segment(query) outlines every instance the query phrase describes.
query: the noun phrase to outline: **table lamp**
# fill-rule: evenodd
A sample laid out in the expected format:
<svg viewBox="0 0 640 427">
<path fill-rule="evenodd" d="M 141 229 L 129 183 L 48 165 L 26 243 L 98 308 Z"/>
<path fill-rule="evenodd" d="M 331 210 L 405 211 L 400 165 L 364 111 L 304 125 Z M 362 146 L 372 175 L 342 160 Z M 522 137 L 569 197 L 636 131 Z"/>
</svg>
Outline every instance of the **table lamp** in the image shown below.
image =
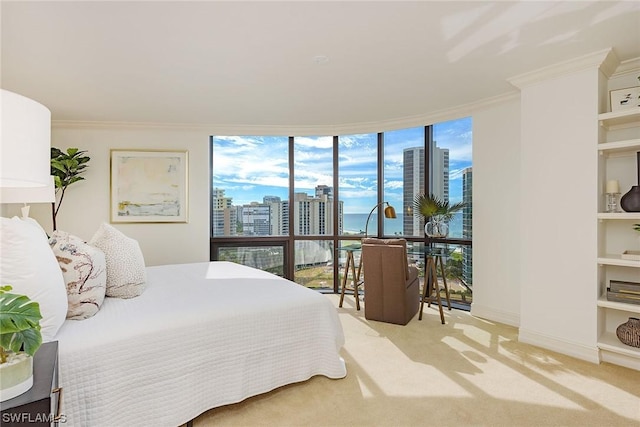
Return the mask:
<svg viewBox="0 0 640 427">
<path fill-rule="evenodd" d="M 53 178 L 50 174 L 51 113 L 47 108 L 37 102 L 18 94 L 2 89 L 0 95 L 1 100 L 0 131 L 0 203 L 24 203 L 22 210 L 23 216 L 28 216 L 29 208 L 25 203 L 34 203 L 53 202 L 55 198 L 55 191 Z"/>
</svg>

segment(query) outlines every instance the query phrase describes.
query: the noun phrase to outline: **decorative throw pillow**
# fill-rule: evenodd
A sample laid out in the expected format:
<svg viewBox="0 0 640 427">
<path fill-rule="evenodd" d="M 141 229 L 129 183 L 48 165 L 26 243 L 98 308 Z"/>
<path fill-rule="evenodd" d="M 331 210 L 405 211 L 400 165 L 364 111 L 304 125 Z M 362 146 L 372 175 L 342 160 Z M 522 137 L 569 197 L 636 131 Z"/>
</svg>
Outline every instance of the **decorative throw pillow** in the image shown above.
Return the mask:
<svg viewBox="0 0 640 427">
<path fill-rule="evenodd" d="M 146 285 L 146 270 L 142 252 L 137 241 L 128 237 L 115 228 L 107 224 L 103 223 L 88 244 L 95 246 L 104 252 L 106 260 L 107 277 L 106 288 L 106 296 L 112 297 L 129 298 L 136 297 L 142 293 Z"/>
<path fill-rule="evenodd" d="M 57 261 L 48 243 L 48 239 L 42 227 L 34 220 L 30 218 L 22 219 L 17 217 L 0 219 L 0 285 L 12 285 L 12 293 L 25 295 L 39 304 L 42 317 L 40 323 L 43 342 L 52 341 L 65 319 L 68 305 L 66 291 L 63 276 Z"/>
<path fill-rule="evenodd" d="M 68 310 L 66 316 L 69 319 L 81 320 L 91 317 L 97 313 L 105 298 L 107 274 L 105 256 L 101 250 L 87 244 L 80 238 L 63 231 L 54 231 L 50 237 L 49 242 L 59 264 L 65 281 L 68 300 Z"/>
</svg>

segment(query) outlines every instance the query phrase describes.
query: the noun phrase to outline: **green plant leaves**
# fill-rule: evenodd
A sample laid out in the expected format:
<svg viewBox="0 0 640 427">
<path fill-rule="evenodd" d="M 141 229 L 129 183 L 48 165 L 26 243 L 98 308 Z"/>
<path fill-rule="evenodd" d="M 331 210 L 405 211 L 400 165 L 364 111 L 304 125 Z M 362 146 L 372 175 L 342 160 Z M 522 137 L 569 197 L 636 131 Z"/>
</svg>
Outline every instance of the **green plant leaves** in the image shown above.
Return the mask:
<svg viewBox="0 0 640 427">
<path fill-rule="evenodd" d="M 421 215 L 426 218 L 430 218 L 435 216 L 439 216 L 446 220 L 450 220 L 456 212 L 462 209 L 467 205 L 463 202 L 461 202 L 451 205 L 450 205 L 449 201 L 441 199 L 434 195 L 427 196 L 423 194 L 417 194 L 414 199 L 414 205 L 415 213 Z"/>
<path fill-rule="evenodd" d="M 32 356 L 42 343 L 42 339 L 39 322 L 42 318 L 38 302 L 30 300 L 27 296 L 14 294 L 7 292 L 12 289 L 8 286 L 3 286 L 0 290 L 0 346 L 5 350 L 10 350 L 16 352 L 22 350 Z"/>
<path fill-rule="evenodd" d="M 54 177 L 56 189 L 66 189 L 67 186 L 85 178 L 78 176 L 84 172 L 91 157 L 84 156 L 85 151 L 81 151 L 76 148 L 68 148 L 66 153 L 55 147 L 51 147 L 51 173 Z"/>
<path fill-rule="evenodd" d="M 54 202 L 53 213 L 53 217 L 54 231 L 56 227 L 56 217 L 64 198 L 65 192 L 68 186 L 85 178 L 80 175 L 85 172 L 90 157 L 83 155 L 87 151 L 82 151 L 77 148 L 68 148 L 66 153 L 55 147 L 51 147 L 51 173 L 54 177 L 54 182 L 56 195 L 61 192 L 60 196 L 57 201 L 57 206 Z"/>
</svg>

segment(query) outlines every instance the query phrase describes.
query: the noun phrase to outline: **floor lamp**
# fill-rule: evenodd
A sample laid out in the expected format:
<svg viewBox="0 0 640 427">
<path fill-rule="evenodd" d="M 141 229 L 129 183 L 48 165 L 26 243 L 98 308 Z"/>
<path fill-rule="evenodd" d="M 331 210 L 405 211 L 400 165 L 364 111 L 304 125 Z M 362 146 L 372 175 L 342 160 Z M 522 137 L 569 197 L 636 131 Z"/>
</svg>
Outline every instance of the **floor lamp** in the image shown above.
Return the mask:
<svg viewBox="0 0 640 427">
<path fill-rule="evenodd" d="M 368 225 L 372 215 L 375 210 L 379 207 L 385 204 L 388 206 L 384 209 L 384 212 L 385 218 L 395 219 L 396 218 L 396 214 L 395 210 L 388 202 L 384 201 L 374 206 L 369 214 L 366 222 L 365 231 L 365 238 L 368 237 Z"/>
</svg>

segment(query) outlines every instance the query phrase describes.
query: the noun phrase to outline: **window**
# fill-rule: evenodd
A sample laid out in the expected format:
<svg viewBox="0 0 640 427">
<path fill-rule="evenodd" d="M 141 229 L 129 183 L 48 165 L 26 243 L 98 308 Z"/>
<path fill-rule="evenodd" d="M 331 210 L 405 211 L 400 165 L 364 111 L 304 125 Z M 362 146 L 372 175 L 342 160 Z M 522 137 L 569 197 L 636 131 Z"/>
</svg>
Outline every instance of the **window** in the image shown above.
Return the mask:
<svg viewBox="0 0 640 427">
<path fill-rule="evenodd" d="M 342 229 L 340 234 L 361 236 L 365 234 L 366 221 L 370 210 L 377 204 L 377 190 L 378 186 L 377 177 L 377 158 L 378 134 L 365 134 L 361 135 L 338 136 L 338 166 L 339 198 L 343 203 Z M 377 222 L 374 212 L 367 231 L 372 235 L 377 234 Z"/>
<path fill-rule="evenodd" d="M 413 128 L 387 132 L 384 133 L 384 165 L 383 169 L 384 177 L 384 200 L 389 202 L 396 209 L 397 219 L 384 219 L 385 235 L 391 234 L 418 237 L 424 235 L 423 228 L 424 221 L 413 214 L 413 200 L 416 195 L 424 192 L 425 180 L 425 127 Z"/>
<path fill-rule="evenodd" d="M 472 140 L 471 117 L 458 120 L 440 123 L 433 126 L 433 169 L 433 193 L 453 203 L 465 201 L 468 206 L 461 212 L 457 213 L 450 225 L 449 238 L 471 238 L 471 225 L 470 221 L 471 215 L 472 165 Z M 466 215 L 467 221 L 466 225 L 462 223 Z"/>
<path fill-rule="evenodd" d="M 288 152 L 288 137 L 216 136 L 211 138 L 212 152 L 211 237 L 288 236 L 289 165 Z"/>
<path fill-rule="evenodd" d="M 472 144 L 471 118 L 381 133 L 331 136 L 211 136 L 211 259 L 226 259 L 274 272 L 311 288 L 338 291 L 343 274 L 346 247 L 359 243 L 362 236 L 405 237 L 409 243 L 409 256 L 419 267 L 424 268 L 425 250 L 430 245 L 447 245 L 452 252 L 446 267 L 448 284 L 453 292 L 452 298 L 464 304 L 471 303 L 472 275 L 471 243 L 472 231 Z M 434 242 L 424 236 L 424 219 L 414 214 L 413 199 L 420 193 L 431 193 L 452 203 L 464 201 L 467 207 L 450 222 L 448 238 Z M 384 201 L 395 208 L 397 219 L 383 218 Z"/>
<path fill-rule="evenodd" d="M 334 218 L 335 198 L 333 192 L 333 137 L 295 137 L 293 142 L 294 162 L 294 188 L 293 205 L 294 235 L 332 235 L 334 231 Z"/>
</svg>

